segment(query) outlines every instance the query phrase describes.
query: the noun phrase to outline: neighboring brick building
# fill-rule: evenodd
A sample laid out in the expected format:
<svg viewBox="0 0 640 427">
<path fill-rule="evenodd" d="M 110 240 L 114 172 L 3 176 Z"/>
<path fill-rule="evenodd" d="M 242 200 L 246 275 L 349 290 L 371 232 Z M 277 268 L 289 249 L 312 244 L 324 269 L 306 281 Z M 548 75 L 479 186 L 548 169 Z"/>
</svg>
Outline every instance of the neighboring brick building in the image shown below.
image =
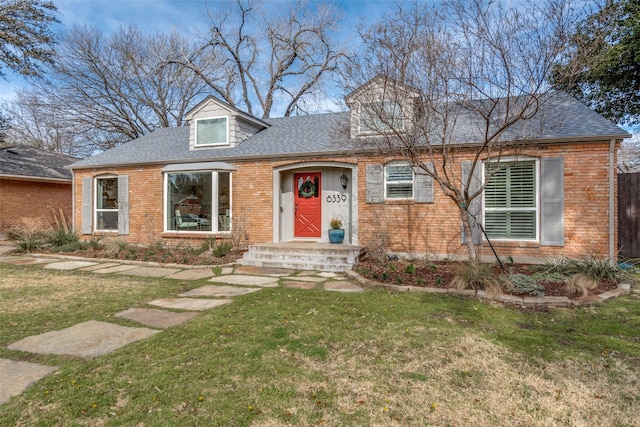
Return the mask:
<svg viewBox="0 0 640 427">
<path fill-rule="evenodd" d="M 415 173 L 401 158 L 383 157 L 371 150 L 356 150 L 351 142 L 363 133 L 363 109 L 358 98 L 366 87 L 350 95 L 351 112 L 312 115 L 260 120 L 209 96 L 188 114 L 189 127 L 163 129 L 74 164 L 74 204 L 76 229 L 85 235 L 113 235 L 135 243 L 149 243 L 158 239 L 170 242 L 217 237 L 238 239 L 233 233 L 241 229 L 247 242 L 326 241 L 331 217 L 343 219 L 347 243 L 372 244 L 381 231 L 391 231 L 391 251 L 451 259 L 466 256 L 466 247 L 462 242 L 459 210 L 431 177 Z M 487 182 L 489 192 L 469 208 L 485 226 L 499 255 L 525 261 L 556 255 L 579 256 L 588 252 L 604 256 L 616 256 L 616 181 L 615 154 L 619 144 L 628 134 L 571 97 L 561 94 L 544 117 L 549 123 L 538 138 L 527 140 L 498 177 Z M 459 179 L 468 173 L 474 146 L 472 125 L 460 125 L 455 160 L 448 171 Z M 492 167 L 496 161 L 482 158 L 472 177 L 482 180 L 484 168 Z M 487 259 L 490 252 L 482 235 L 474 229 L 474 242 Z M 518 203 L 501 205 L 504 200 L 518 196 Z"/>
<path fill-rule="evenodd" d="M 0 149 L 0 234 L 5 234 L 10 228 L 25 226 L 40 227 L 50 225 L 53 221 L 53 210 L 57 213 L 62 209 L 66 218 L 71 222 L 72 210 L 72 174 L 70 170 L 65 168 L 78 159 L 48 152 L 30 146 L 14 146 Z"/>
</svg>

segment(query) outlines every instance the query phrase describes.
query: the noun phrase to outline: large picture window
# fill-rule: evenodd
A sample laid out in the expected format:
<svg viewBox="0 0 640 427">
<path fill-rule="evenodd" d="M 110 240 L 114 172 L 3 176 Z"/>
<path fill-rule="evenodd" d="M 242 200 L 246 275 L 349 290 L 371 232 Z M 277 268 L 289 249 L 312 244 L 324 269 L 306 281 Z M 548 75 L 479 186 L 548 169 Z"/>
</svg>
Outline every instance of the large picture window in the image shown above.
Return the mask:
<svg viewBox="0 0 640 427">
<path fill-rule="evenodd" d="M 386 199 L 408 199 L 413 198 L 413 172 L 411 168 L 408 164 L 389 164 L 385 166 L 385 195 Z"/>
<path fill-rule="evenodd" d="M 230 192 L 230 172 L 223 172 L 200 171 L 196 172 L 188 172 L 166 173 L 166 229 L 173 231 L 212 232 L 223 231 L 230 231 L 231 227 Z"/>
<path fill-rule="evenodd" d="M 96 199 L 95 222 L 97 231 L 118 231 L 118 181 L 117 177 L 109 177 L 107 178 L 96 178 Z"/>
<path fill-rule="evenodd" d="M 228 122 L 227 117 L 217 117 L 219 118 L 200 119 L 196 121 L 196 146 L 207 145 L 224 145 L 228 143 Z"/>
<path fill-rule="evenodd" d="M 485 229 L 489 238 L 500 239 L 523 239 L 528 240 L 537 238 L 537 196 L 536 161 L 524 161 L 509 163 L 505 162 L 497 163 L 490 163 L 486 166 L 490 177 L 486 185 L 484 197 L 485 211 Z"/>
</svg>

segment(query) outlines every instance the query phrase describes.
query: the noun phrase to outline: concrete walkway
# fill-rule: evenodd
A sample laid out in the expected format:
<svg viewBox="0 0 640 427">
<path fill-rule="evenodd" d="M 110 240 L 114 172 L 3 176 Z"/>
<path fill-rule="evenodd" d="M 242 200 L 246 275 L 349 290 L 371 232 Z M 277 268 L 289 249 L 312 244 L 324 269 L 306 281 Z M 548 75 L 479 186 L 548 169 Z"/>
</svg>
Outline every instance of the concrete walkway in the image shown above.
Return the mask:
<svg viewBox="0 0 640 427">
<path fill-rule="evenodd" d="M 99 261 L 83 259 L 62 259 L 51 256 L 12 256 L 6 246 L 0 245 L 0 263 L 19 265 L 41 265 L 44 269 L 92 272 L 96 274 L 125 275 L 183 280 L 207 280 L 212 283 L 175 296 L 153 300 L 146 303 L 157 308 L 133 307 L 116 314 L 115 316 L 141 323 L 142 327 L 126 327 L 106 322 L 92 321 L 84 322 L 71 327 L 24 338 L 9 345 L 10 350 L 32 353 L 68 355 L 91 358 L 111 352 L 126 345 L 155 335 L 163 329 L 182 324 L 196 316 L 198 312 L 233 303 L 233 298 L 259 291 L 263 288 L 281 286 L 293 289 L 320 289 L 341 292 L 363 292 L 362 287 L 349 281 L 343 276 L 328 272 L 314 272 L 242 266 L 223 267 L 217 276 L 212 268 L 169 267 L 156 264 L 151 265 L 137 262 Z M 58 367 L 5 359 L 0 359 L 0 404 L 21 393 L 32 384 L 45 376 L 57 371 Z"/>
</svg>

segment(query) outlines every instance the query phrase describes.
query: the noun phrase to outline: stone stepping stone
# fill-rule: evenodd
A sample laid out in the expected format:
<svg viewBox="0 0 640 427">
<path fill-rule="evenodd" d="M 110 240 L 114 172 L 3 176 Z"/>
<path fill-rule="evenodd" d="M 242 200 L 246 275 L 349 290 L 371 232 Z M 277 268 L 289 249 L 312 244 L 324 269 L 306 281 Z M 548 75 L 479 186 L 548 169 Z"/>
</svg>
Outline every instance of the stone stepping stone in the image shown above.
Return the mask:
<svg viewBox="0 0 640 427">
<path fill-rule="evenodd" d="M 318 271 L 310 270 L 304 270 L 297 273 L 296 277 L 311 276 L 318 274 Z"/>
<path fill-rule="evenodd" d="M 340 277 L 339 275 L 333 272 L 320 272 L 315 275 L 327 278 L 335 278 Z"/>
<path fill-rule="evenodd" d="M 327 279 L 323 277 L 307 276 L 295 276 L 290 279 L 294 279 L 298 281 L 311 282 L 319 283 L 321 282 L 325 282 Z"/>
<path fill-rule="evenodd" d="M 208 280 L 211 282 L 228 284 L 235 285 L 255 286 L 266 287 L 277 287 L 278 285 L 279 278 L 277 277 L 253 276 L 249 275 L 241 275 L 233 274 L 235 275 L 218 276 Z"/>
<path fill-rule="evenodd" d="M 293 289 L 307 289 L 305 290 L 317 288 L 318 284 L 313 282 L 293 281 L 285 281 L 283 285 L 283 287 Z"/>
<path fill-rule="evenodd" d="M 28 257 L 24 258 L 19 258 L 2 261 L 9 264 L 18 265 L 26 265 L 35 264 L 50 263 L 55 260 L 51 259 L 35 258 Z"/>
<path fill-rule="evenodd" d="M 6 359 L 0 359 L 0 383 L 3 387 L 0 387 L 0 404 L 9 401 L 11 397 L 19 395 L 27 389 L 31 385 L 45 376 L 58 370 L 59 367 L 42 365 L 34 363 L 21 361 L 14 361 Z"/>
<path fill-rule="evenodd" d="M 349 293 L 354 292 L 363 292 L 364 290 L 362 287 L 353 283 L 344 281 L 332 281 L 324 284 L 324 289 L 328 291 L 333 291 Z"/>
<path fill-rule="evenodd" d="M 259 288 L 237 287 L 233 286 L 226 286 L 206 285 L 178 295 L 182 297 L 230 297 L 242 295 L 262 290 Z"/>
<path fill-rule="evenodd" d="M 94 262 L 82 261 L 63 261 L 61 262 L 55 262 L 44 266 L 45 269 L 68 270 L 73 270 L 85 267 L 94 266 L 99 263 Z"/>
<path fill-rule="evenodd" d="M 279 268 L 268 267 L 246 266 L 237 266 L 234 272 L 236 274 L 260 275 L 264 276 L 281 277 L 288 276 L 294 273 L 295 270 Z"/>
<path fill-rule="evenodd" d="M 148 304 L 166 308 L 187 310 L 194 311 L 201 311 L 210 309 L 231 303 L 232 299 L 207 299 L 185 298 L 162 298 L 164 299 L 159 299 L 149 302 Z"/>
<path fill-rule="evenodd" d="M 166 278 L 184 280 L 198 280 L 215 276 L 211 268 L 205 269 L 188 269 L 166 276 Z"/>
<path fill-rule="evenodd" d="M 122 271 L 117 273 L 119 274 L 136 276 L 147 277 L 163 277 L 174 274 L 182 270 L 175 268 L 153 267 L 135 267 L 135 268 Z"/>
<path fill-rule="evenodd" d="M 140 267 L 133 265 L 121 265 L 119 264 L 114 266 L 96 270 L 92 271 L 95 273 L 101 274 L 116 273 L 133 269 Z"/>
<path fill-rule="evenodd" d="M 188 312 L 180 312 L 180 313 L 157 309 L 135 308 L 131 308 L 114 315 L 117 317 L 132 320 L 150 327 L 162 328 L 166 328 L 179 325 L 186 322 L 196 316 L 198 313 Z"/>
<path fill-rule="evenodd" d="M 12 350 L 43 354 L 49 354 L 68 355 L 84 357 L 93 357 L 108 353 L 133 342 L 150 337 L 161 331 L 145 328 L 127 327 L 105 322 L 90 320 L 62 330 L 49 332 L 25 338 L 7 346 Z"/>
<path fill-rule="evenodd" d="M 83 271 L 93 271 L 97 270 L 112 267 L 121 265 L 118 263 L 109 262 L 107 263 L 102 263 L 87 267 L 81 268 L 78 270 Z"/>
</svg>

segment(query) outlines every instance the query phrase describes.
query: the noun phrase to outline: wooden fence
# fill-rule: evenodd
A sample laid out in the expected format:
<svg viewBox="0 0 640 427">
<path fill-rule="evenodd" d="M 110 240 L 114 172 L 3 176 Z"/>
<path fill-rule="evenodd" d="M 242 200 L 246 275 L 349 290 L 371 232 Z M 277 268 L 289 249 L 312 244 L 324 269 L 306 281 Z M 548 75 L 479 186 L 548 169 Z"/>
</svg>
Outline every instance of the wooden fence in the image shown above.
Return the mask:
<svg viewBox="0 0 640 427">
<path fill-rule="evenodd" d="M 620 253 L 620 257 L 627 258 L 640 258 L 640 211 L 639 207 L 640 199 L 640 172 L 635 173 L 630 173 L 618 174 L 618 241 Z"/>
</svg>

